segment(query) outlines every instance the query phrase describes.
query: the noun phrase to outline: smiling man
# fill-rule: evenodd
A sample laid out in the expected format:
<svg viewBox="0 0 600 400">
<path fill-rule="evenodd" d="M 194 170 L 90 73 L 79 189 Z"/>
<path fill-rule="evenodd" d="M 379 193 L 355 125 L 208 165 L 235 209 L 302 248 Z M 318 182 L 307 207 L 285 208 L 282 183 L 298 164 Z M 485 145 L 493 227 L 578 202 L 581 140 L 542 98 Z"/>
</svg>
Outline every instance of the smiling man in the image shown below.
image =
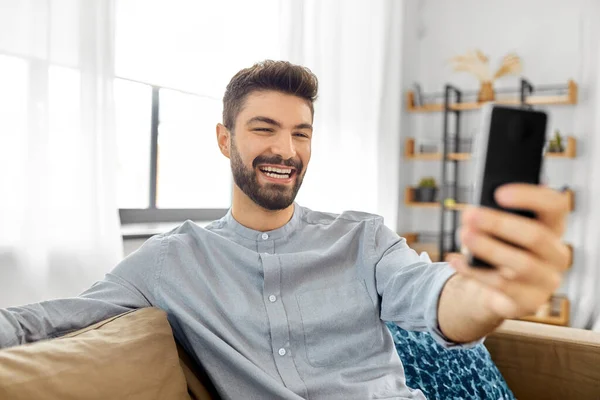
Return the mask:
<svg viewBox="0 0 600 400">
<path fill-rule="evenodd" d="M 189 221 L 171 231 L 154 237 L 83 294 L 75 298 L 56 300 L 0 311 L 0 348 L 57 336 L 131 309 L 153 306 L 166 310 L 175 336 L 204 367 L 224 399 L 369 399 L 373 398 L 424 399 L 423 392 L 406 387 L 403 368 L 384 321 L 391 321 L 408 330 L 428 330 L 436 340 L 448 347 L 473 345 L 507 319 L 533 313 L 559 285 L 561 274 L 568 264 L 568 250 L 561 241 L 568 207 L 566 197 L 545 187 L 522 185 L 503 186 L 495 195 L 504 207 L 534 210 L 539 218 L 534 221 L 507 213 L 473 208 L 463 214 L 463 241 L 474 254 L 498 267 L 490 272 L 471 269 L 460 256 L 448 263 L 426 263 L 375 215 L 350 211 L 339 215 L 313 211 L 294 203 L 310 161 L 317 79 L 308 69 L 285 62 L 266 61 L 242 70 L 231 79 L 224 97 L 223 123 L 217 125 L 217 141 L 222 154 L 229 158 L 235 184 L 231 208 L 226 216 L 203 229 Z"/>
</svg>

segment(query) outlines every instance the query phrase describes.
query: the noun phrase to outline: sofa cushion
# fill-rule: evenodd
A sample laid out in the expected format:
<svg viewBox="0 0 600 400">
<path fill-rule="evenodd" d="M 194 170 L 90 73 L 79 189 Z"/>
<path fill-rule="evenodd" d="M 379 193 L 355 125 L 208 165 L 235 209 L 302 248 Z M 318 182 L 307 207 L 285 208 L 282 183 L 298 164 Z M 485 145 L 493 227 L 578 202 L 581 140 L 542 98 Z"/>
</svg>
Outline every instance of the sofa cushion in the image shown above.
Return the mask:
<svg viewBox="0 0 600 400">
<path fill-rule="evenodd" d="M 428 399 L 479 399 L 502 400 L 515 400 L 513 395 L 484 345 L 480 344 L 470 349 L 462 349 L 458 348 L 446 349 L 436 342 L 428 332 L 409 332 L 389 322 L 387 325 L 391 332 L 399 355 L 405 370 L 406 382 L 409 387 L 420 389 Z"/>
<path fill-rule="evenodd" d="M 164 311 L 153 308 L 145 308 L 119 315 L 57 339 L 48 340 L 0 350 L 0 399 L 22 400 L 29 399 L 43 400 L 142 399 L 189 399 L 185 378 L 179 364 L 178 354 L 172 332 Z"/>
</svg>

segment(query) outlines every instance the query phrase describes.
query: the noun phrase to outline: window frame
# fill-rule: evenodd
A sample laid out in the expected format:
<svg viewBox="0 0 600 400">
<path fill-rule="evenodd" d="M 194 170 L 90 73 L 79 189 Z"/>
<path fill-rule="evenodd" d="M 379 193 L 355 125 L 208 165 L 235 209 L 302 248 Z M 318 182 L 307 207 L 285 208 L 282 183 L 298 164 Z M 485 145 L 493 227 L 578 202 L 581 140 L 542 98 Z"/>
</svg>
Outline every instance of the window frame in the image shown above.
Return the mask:
<svg viewBox="0 0 600 400">
<path fill-rule="evenodd" d="M 213 208 L 209 209 L 205 208 L 157 208 L 157 201 L 158 171 L 158 140 L 160 120 L 160 89 L 173 90 L 182 93 L 200 97 L 198 93 L 193 93 L 182 90 L 147 83 L 134 80 L 127 78 L 115 76 L 115 79 L 121 79 L 132 82 L 150 86 L 152 99 L 151 104 L 151 122 L 149 138 L 151 142 L 150 151 L 150 165 L 148 202 L 149 206 L 146 208 L 119 208 L 119 214 L 121 225 L 133 224 L 156 223 L 169 223 L 182 222 L 186 220 L 201 221 L 213 221 L 221 218 L 228 212 L 229 208 Z"/>
</svg>

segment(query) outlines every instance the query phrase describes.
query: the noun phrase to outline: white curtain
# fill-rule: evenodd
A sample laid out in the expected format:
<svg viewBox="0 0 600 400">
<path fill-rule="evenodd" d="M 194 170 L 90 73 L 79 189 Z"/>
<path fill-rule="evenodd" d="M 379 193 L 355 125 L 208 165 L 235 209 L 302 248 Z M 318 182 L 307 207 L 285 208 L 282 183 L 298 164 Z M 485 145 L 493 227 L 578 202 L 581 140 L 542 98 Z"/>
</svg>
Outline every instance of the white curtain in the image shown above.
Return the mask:
<svg viewBox="0 0 600 400">
<path fill-rule="evenodd" d="M 600 331 L 600 269 L 600 211 L 598 200 L 600 196 L 600 72 L 600 29 L 597 22 L 600 17 L 600 3 L 594 0 L 586 0 L 583 4 L 583 14 L 581 24 L 582 39 L 581 48 L 581 72 L 580 99 L 577 109 L 575 130 L 584 133 L 583 142 L 578 144 L 577 173 L 574 178 L 581 186 L 582 190 L 578 194 L 576 212 L 583 222 L 575 234 L 575 262 L 573 268 L 567 273 L 564 290 L 571 302 L 571 326 Z"/>
<path fill-rule="evenodd" d="M 0 286 L 0 307 L 74 295 L 85 289 L 117 263 L 123 254 L 115 191 L 116 147 L 114 133 L 114 111 L 112 90 L 114 65 L 114 2 L 107 0 L 0 0 Z"/>
<path fill-rule="evenodd" d="M 382 214 L 388 226 L 395 230 L 398 210 L 399 123 L 401 107 L 400 75 L 403 11 L 402 2 L 387 0 L 366 1 L 362 0 L 281 0 L 281 33 L 283 58 L 308 67 L 316 74 L 320 81 L 319 97 L 315 105 L 315 116 L 312 158 L 303 186 L 298 195 L 298 203 L 320 211 L 337 212 L 350 209 Z"/>
</svg>

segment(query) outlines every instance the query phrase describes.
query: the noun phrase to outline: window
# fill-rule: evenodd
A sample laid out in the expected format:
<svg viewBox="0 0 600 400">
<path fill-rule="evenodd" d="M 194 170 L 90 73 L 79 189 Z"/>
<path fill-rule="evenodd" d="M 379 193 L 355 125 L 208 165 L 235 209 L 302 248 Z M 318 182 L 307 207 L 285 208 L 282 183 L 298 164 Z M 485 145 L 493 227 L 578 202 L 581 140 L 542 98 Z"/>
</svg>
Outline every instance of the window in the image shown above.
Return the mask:
<svg viewBox="0 0 600 400">
<path fill-rule="evenodd" d="M 215 125 L 221 118 L 221 101 L 213 98 L 196 96 L 165 89 L 159 91 L 160 106 L 158 139 L 157 208 L 221 208 L 231 202 L 231 182 L 229 160 L 220 153 L 216 143 Z"/>
<path fill-rule="evenodd" d="M 17 227 L 21 216 L 13 210 L 20 210 L 19 206 L 23 201 L 23 184 L 19 170 L 23 165 L 25 148 L 22 133 L 26 132 L 27 122 L 27 100 L 29 67 L 27 62 L 19 58 L 0 55 L 0 96 L 0 172 L 0 187 L 3 198 L 0 207 L 0 226 L 0 244 L 9 246 L 19 239 L 13 228 Z M 2 248 L 0 248 L 0 256 L 2 253 Z"/>
<path fill-rule="evenodd" d="M 118 153 L 119 171 L 119 176 L 117 189 L 118 193 L 118 203 L 120 208 L 144 209 L 149 207 L 150 173 L 150 138 L 152 103 L 152 90 L 150 86 L 121 79 L 115 79 L 114 87 L 115 109 L 115 122 Z"/>
<path fill-rule="evenodd" d="M 173 221 L 185 219 L 216 219 L 230 206 L 232 185 L 228 160 L 220 153 L 216 142 L 215 125 L 221 121 L 222 96 L 229 79 L 239 70 L 261 60 L 279 58 L 279 0 L 248 1 L 244 0 L 226 0 L 215 2 L 202 2 L 195 0 L 117 0 L 116 4 L 115 69 L 114 93 L 116 110 L 115 120 L 117 139 L 118 176 L 117 187 L 118 203 L 124 222 Z M 21 25 L 0 15 L 0 31 L 8 33 L 0 36 L 0 112 L 0 168 L 4 165 L 0 185 L 15 188 L 10 201 L 21 204 L 22 183 L 10 173 L 17 160 L 27 160 L 32 154 L 21 154 L 25 148 L 20 142 L 22 132 L 32 132 L 26 121 L 49 117 L 49 129 L 54 133 L 48 148 L 71 148 L 75 156 L 81 139 L 75 134 L 79 123 L 70 116 L 78 114 L 79 73 L 77 59 L 77 41 L 70 35 L 52 31 L 48 44 L 46 26 L 26 25 L 32 40 L 19 40 Z M 61 209 L 69 210 L 68 195 L 74 180 L 62 179 L 60 185 L 51 185 L 54 193 L 48 200 L 55 202 L 66 201 Z M 58 159 L 51 162 L 49 173 L 53 176 L 77 178 L 79 171 L 64 160 Z M 40 111 L 28 106 L 31 96 L 63 97 L 69 100 L 52 102 L 54 109 Z M 56 12 L 60 6 L 44 2 L 43 12 Z M 55 16 L 59 27 L 64 16 L 60 12 Z M 28 84 L 42 78 L 44 85 Z M 19 216 L 0 215 L 6 221 Z M 23 21 L 30 21 L 24 14 L 29 10 L 25 3 Z M 77 21 L 77 16 L 72 16 L 67 21 Z"/>
<path fill-rule="evenodd" d="M 118 0 L 116 12 L 116 74 L 119 78 L 115 83 L 116 118 L 119 152 L 119 203 L 123 222 L 164 221 L 183 218 L 214 219 L 230 206 L 232 185 L 228 160 L 220 153 L 216 141 L 215 125 L 221 121 L 222 106 L 221 99 L 229 79 L 240 69 L 267 58 L 279 59 L 279 5 L 277 0 L 254 2 L 231 0 L 215 2 L 201 2 L 194 0 Z"/>
</svg>

